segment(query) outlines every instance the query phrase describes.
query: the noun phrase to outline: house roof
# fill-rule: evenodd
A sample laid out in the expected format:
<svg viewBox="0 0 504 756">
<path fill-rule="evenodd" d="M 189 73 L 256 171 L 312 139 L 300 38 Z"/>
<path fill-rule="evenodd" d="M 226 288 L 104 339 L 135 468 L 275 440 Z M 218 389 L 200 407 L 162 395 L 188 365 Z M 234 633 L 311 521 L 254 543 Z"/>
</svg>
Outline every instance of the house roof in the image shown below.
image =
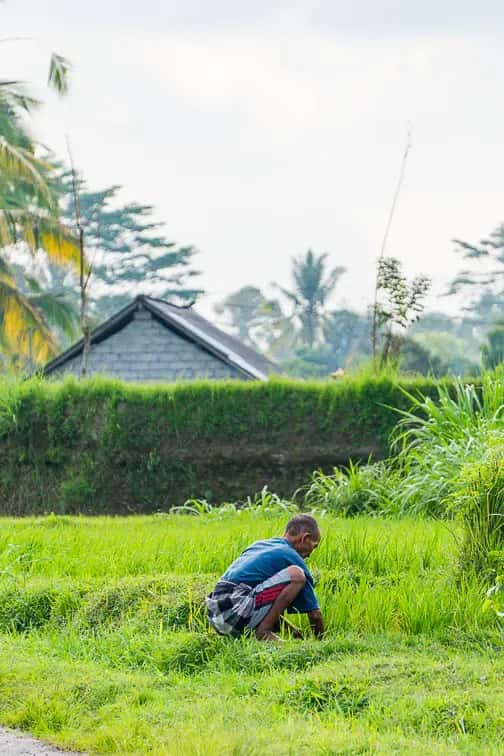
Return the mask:
<svg viewBox="0 0 504 756">
<path fill-rule="evenodd" d="M 282 372 L 278 366 L 236 338 L 222 331 L 193 310 L 191 306 L 179 306 L 140 294 L 135 300 L 92 331 L 91 336 L 91 344 L 97 344 L 123 328 L 132 321 L 135 312 L 143 307 L 162 324 L 198 345 L 247 377 L 265 381 L 272 372 Z M 84 342 L 82 338 L 47 364 L 42 371 L 43 375 L 48 375 L 65 364 L 69 360 L 82 353 Z"/>
</svg>

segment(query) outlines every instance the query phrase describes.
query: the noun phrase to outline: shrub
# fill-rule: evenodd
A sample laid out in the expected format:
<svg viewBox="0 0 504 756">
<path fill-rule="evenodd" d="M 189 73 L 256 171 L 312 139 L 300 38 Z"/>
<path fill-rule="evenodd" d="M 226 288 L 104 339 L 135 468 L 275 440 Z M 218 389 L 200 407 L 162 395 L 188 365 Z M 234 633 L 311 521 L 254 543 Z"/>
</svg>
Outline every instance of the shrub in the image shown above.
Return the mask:
<svg viewBox="0 0 504 756">
<path fill-rule="evenodd" d="M 491 449 L 482 463 L 471 464 L 466 467 L 453 497 L 452 507 L 462 520 L 464 528 L 464 538 L 461 556 L 461 566 L 464 571 L 473 570 L 477 573 L 489 577 L 495 577 L 504 551 L 504 447 L 496 449 Z"/>
<path fill-rule="evenodd" d="M 504 443 L 504 425 L 502 421 L 504 406 L 504 372 L 500 370 L 493 373 L 484 374 L 479 385 L 469 385 L 458 379 L 450 386 L 439 384 L 436 401 L 427 396 L 421 399 L 410 394 L 412 409 L 406 412 L 399 410 L 402 418 L 393 433 L 392 448 L 397 454 L 397 465 L 400 473 L 395 494 L 402 511 L 410 513 L 443 516 L 450 512 L 449 499 L 458 488 L 458 482 L 463 466 L 472 460 L 476 462 L 481 459 L 489 444 L 500 441 Z"/>
<path fill-rule="evenodd" d="M 17 426 L 19 408 L 20 410 L 21 400 L 18 382 L 10 378 L 0 376 L 0 438 L 15 430 Z"/>
<path fill-rule="evenodd" d="M 353 516 L 361 514 L 388 514 L 394 512 L 396 504 L 393 498 L 393 493 L 397 484 L 396 475 L 384 462 L 361 466 L 352 463 L 345 469 L 334 469 L 333 475 L 328 475 L 319 469 L 313 474 L 311 483 L 305 490 L 305 503 L 309 506 L 314 506 L 325 509 L 344 516 Z"/>
<path fill-rule="evenodd" d="M 332 710 L 345 716 L 356 716 L 365 710 L 369 705 L 369 698 L 367 692 L 368 687 L 361 682 L 356 684 L 352 681 L 342 681 L 309 679 L 294 687 L 284 696 L 282 702 L 289 706 L 294 706 L 308 712 L 315 712 L 319 713 L 328 710 Z"/>
</svg>

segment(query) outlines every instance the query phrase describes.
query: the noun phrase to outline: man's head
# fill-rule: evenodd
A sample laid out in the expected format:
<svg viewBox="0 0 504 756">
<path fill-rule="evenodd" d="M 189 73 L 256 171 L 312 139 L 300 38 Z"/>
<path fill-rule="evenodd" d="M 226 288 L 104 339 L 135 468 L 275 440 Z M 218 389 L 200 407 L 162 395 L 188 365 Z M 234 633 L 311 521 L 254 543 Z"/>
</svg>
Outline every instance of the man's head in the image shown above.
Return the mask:
<svg viewBox="0 0 504 756">
<path fill-rule="evenodd" d="M 299 554 L 306 559 L 318 545 L 321 537 L 319 528 L 315 519 L 309 515 L 300 514 L 291 518 L 287 524 L 284 537 Z"/>
</svg>

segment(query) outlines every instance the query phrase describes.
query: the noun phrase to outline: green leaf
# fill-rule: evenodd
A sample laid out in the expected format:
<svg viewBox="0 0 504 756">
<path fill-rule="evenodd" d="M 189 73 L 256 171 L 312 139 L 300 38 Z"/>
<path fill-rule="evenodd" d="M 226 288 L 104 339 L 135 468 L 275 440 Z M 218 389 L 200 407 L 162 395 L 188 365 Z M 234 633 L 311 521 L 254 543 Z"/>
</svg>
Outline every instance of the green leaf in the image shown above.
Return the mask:
<svg viewBox="0 0 504 756">
<path fill-rule="evenodd" d="M 51 57 L 48 80 L 48 84 L 60 94 L 63 95 L 67 93 L 68 89 L 68 81 L 70 69 L 71 68 L 70 63 L 66 58 L 55 53 L 53 53 Z"/>
<path fill-rule="evenodd" d="M 47 323 L 61 329 L 66 336 L 72 338 L 77 335 L 79 320 L 79 315 L 76 309 L 72 304 L 65 300 L 64 295 L 60 294 L 44 293 L 40 293 L 29 297 L 29 301 L 32 306 L 42 314 Z"/>
</svg>

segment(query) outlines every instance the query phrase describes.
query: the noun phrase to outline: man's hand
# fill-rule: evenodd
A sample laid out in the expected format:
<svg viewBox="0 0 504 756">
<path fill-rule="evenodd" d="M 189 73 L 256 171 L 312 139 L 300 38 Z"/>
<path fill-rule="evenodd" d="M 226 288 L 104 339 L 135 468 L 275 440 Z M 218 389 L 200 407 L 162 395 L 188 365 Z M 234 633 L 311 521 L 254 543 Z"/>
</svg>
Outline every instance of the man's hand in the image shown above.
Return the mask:
<svg viewBox="0 0 504 756">
<path fill-rule="evenodd" d="M 308 616 L 311 628 L 315 636 L 320 639 L 323 635 L 325 631 L 324 629 L 324 625 L 321 611 L 319 609 L 308 612 Z"/>
</svg>

